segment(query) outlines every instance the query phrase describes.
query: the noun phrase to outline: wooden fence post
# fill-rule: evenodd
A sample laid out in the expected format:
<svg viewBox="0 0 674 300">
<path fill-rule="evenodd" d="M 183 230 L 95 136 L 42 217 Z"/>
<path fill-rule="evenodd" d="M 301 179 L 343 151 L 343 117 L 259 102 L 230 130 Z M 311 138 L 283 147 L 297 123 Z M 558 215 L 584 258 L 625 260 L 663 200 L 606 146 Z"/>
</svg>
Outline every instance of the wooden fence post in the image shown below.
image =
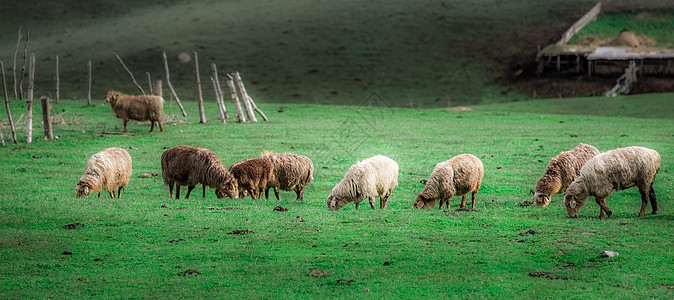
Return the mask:
<svg viewBox="0 0 674 300">
<path fill-rule="evenodd" d="M 181 103 L 179 98 L 172 85 L 170 81 L 168 64 L 166 54 L 165 52 L 162 52 L 162 54 L 165 70 L 165 77 L 167 81 L 167 84 L 170 90 L 175 98 L 184 117 L 188 117 L 183 106 Z"/>
<path fill-rule="evenodd" d="M 154 91 L 156 96 L 162 97 L 163 99 L 163 93 L 162 82 L 161 80 L 157 80 L 155 83 Z"/>
<path fill-rule="evenodd" d="M 87 64 L 88 70 L 88 86 L 87 105 L 90 106 L 91 106 L 91 98 L 92 80 L 92 64 L 90 59 Z"/>
<path fill-rule="evenodd" d="M 230 74 L 227 74 L 228 79 L 227 80 L 227 84 L 230 90 L 231 94 L 232 101 L 233 101 L 235 105 L 236 115 L 238 122 L 247 122 L 245 115 L 242 110 L 241 104 L 239 99 L 237 95 L 236 89 L 233 78 Z"/>
<path fill-rule="evenodd" d="M 22 35 L 21 30 L 22 32 L 22 26 L 20 26 L 18 31 L 18 35 L 17 44 L 15 50 L 13 62 L 13 81 L 14 95 L 14 99 L 18 99 L 17 80 L 16 71 L 17 65 L 16 67 L 16 62 L 18 54 L 18 50 L 22 39 Z"/>
<path fill-rule="evenodd" d="M 239 72 L 235 72 L 237 73 L 234 73 L 234 78 L 237 84 L 237 87 L 241 96 L 241 101 L 243 101 L 246 111 L 247 117 L 253 122 L 258 122 L 258 121 L 254 114 L 252 106 L 250 103 L 249 98 L 242 81 Z"/>
<path fill-rule="evenodd" d="M 200 123 L 204 124 L 208 123 L 207 122 L 205 115 L 201 85 L 199 71 L 198 60 L 198 56 L 197 51 L 193 52 L 194 60 L 194 68 L 197 99 L 200 118 Z"/>
<path fill-rule="evenodd" d="M 248 96 L 248 101 L 249 99 L 250 103 L 255 111 L 256 112 L 265 120 L 263 121 L 269 121 L 266 115 L 258 108 L 253 100 L 253 99 Z"/>
<path fill-rule="evenodd" d="M 22 66 L 22 70 L 18 85 L 19 95 L 20 99 L 24 100 L 23 90 L 22 86 L 24 77 L 25 77 L 25 73 L 26 65 L 28 64 L 27 47 L 29 40 L 29 30 L 27 30 L 26 34 L 26 38 L 24 46 L 24 53 L 23 60 L 24 62 Z"/>
<path fill-rule="evenodd" d="M 42 96 L 41 99 L 42 108 L 43 122 L 43 126 L 45 135 L 45 139 L 49 140 L 53 140 L 54 138 L 50 114 L 50 109 L 51 109 L 49 101 L 49 98 L 46 96 Z"/>
<path fill-rule="evenodd" d="M 122 66 L 130 76 L 134 84 L 140 92 L 144 95 L 146 95 L 144 91 L 140 85 L 139 85 L 131 71 L 129 70 L 121 58 L 117 54 L 113 52 L 114 57 L 115 56 Z"/>
<path fill-rule="evenodd" d="M 215 63 L 211 63 L 211 67 L 213 74 L 213 79 L 215 83 L 216 87 L 216 93 L 218 97 L 216 97 L 219 101 L 218 106 L 219 104 L 219 110 L 221 110 L 223 115 L 225 119 L 229 117 L 229 114 L 226 108 L 224 99 L 224 95 L 221 87 L 220 84 L 217 71 L 217 67 Z"/>
<path fill-rule="evenodd" d="M 17 137 L 16 130 L 10 109 L 9 102 L 9 97 L 6 83 L 5 72 L 4 64 L 0 60 L 0 67 L 2 75 L 3 92 L 4 92 L 5 107 L 11 132 L 11 136 L 12 140 L 16 145 L 17 142 Z"/>
<path fill-rule="evenodd" d="M 59 58 L 57 54 L 55 58 L 55 73 L 56 95 L 56 102 L 57 104 L 60 100 L 60 86 L 59 67 Z"/>
<path fill-rule="evenodd" d="M 31 53 L 30 57 L 29 68 L 29 84 L 27 92 L 27 106 L 26 129 L 27 143 L 32 143 L 32 126 L 33 117 L 32 113 L 33 107 L 33 95 L 34 81 L 35 59 L 35 54 Z"/>
<path fill-rule="evenodd" d="M 149 72 L 146 72 L 147 79 L 148 81 L 149 91 L 150 95 L 154 95 L 154 93 L 152 83 L 151 76 Z"/>
<path fill-rule="evenodd" d="M 217 102 L 220 119 L 223 124 L 226 124 L 225 116 L 221 106 L 220 104 L 222 100 L 222 95 L 219 93 L 217 84 L 214 78 L 212 77 L 210 77 L 211 81 L 212 82 L 216 98 L 216 102 Z"/>
</svg>

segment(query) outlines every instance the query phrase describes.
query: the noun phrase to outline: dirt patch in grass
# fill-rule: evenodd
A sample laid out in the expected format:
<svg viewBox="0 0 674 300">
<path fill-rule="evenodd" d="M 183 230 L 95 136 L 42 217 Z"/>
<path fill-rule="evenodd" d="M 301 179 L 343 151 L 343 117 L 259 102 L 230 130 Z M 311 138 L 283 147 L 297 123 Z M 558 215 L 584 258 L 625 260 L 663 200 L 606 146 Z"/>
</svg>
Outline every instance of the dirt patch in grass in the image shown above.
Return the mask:
<svg viewBox="0 0 674 300">
<path fill-rule="evenodd" d="M 288 208 L 281 206 L 277 206 L 272 210 L 282 212 L 288 211 Z"/>
<path fill-rule="evenodd" d="M 554 280 L 567 280 L 568 278 L 562 275 L 558 275 L 551 272 L 543 271 L 533 271 L 528 273 L 528 275 L 532 277 L 540 277 L 549 279 Z"/>
<path fill-rule="evenodd" d="M 308 273 L 313 277 L 319 277 L 328 276 L 332 274 L 332 272 L 328 270 L 317 269 L 313 269 Z"/>
<path fill-rule="evenodd" d="M 242 208 L 234 207 L 207 207 L 207 210 L 238 210 Z"/>
<path fill-rule="evenodd" d="M 470 207 L 462 207 L 464 208 L 459 208 L 454 211 L 469 212 L 474 212 L 478 211 L 477 209 Z"/>
<path fill-rule="evenodd" d="M 84 227 L 86 226 L 82 223 L 74 222 L 76 223 L 72 223 L 65 225 L 64 224 L 64 228 L 70 230 L 82 227 Z"/>
<path fill-rule="evenodd" d="M 227 233 L 227 234 L 240 235 L 245 235 L 250 234 L 255 232 L 247 229 L 237 229 L 232 231 Z"/>
<path fill-rule="evenodd" d="M 177 273 L 182 276 L 196 275 L 200 275 L 203 273 L 200 270 L 196 269 L 187 269 L 187 270 Z"/>
</svg>

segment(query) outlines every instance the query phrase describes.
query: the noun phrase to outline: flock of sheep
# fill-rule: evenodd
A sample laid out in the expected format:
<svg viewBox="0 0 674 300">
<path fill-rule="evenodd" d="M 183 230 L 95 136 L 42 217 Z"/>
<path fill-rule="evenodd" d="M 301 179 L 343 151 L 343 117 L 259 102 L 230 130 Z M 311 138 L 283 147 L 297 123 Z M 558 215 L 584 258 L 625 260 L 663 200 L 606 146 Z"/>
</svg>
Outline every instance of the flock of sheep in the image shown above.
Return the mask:
<svg viewBox="0 0 674 300">
<path fill-rule="evenodd" d="M 642 204 L 638 217 L 643 216 L 650 200 L 653 215 L 657 213 L 658 207 L 653 183 L 662 159 L 655 150 L 635 146 L 616 149 L 600 153 L 594 146 L 582 143 L 568 151 L 562 152 L 550 161 L 543 176 L 536 182 L 536 191 L 532 190 L 534 206 L 545 207 L 550 203 L 552 195 L 564 193 L 564 204 L 569 217 L 577 217 L 579 209 L 585 205 L 589 196 L 593 196 L 600 207 L 599 218 L 613 215 L 605 202 L 613 190 L 621 190 L 637 186 L 641 195 Z M 296 192 L 298 201 L 303 199 L 303 191 L 313 179 L 314 164 L 308 157 L 290 153 L 263 152 L 261 157 L 247 159 L 236 163 L 228 170 L 214 152 L 204 148 L 185 146 L 179 146 L 166 150 L 161 157 L 162 176 L 172 199 L 175 185 L 176 191 L 175 198 L 180 199 L 180 186 L 187 186 L 186 200 L 197 184 L 202 184 L 202 198 L 206 197 L 206 186 L 214 189 L 217 197 L 243 198 L 249 195 L 254 199 L 261 199 L 263 190 L 268 199 L 268 190 L 272 188 L 279 200 L 279 189 Z M 343 178 L 332 190 L 327 199 L 327 209 L 338 210 L 353 201 L 357 210 L 361 201 L 367 198 L 372 209 L 375 209 L 375 198 L 380 198 L 379 209 L 386 209 L 388 200 L 398 183 L 399 166 L 395 161 L 385 156 L 377 155 L 352 165 Z M 455 195 L 462 195 L 460 207 L 465 208 L 467 195 L 471 193 L 471 207 L 475 207 L 475 197 L 479 190 L 484 174 L 484 167 L 479 158 L 470 154 L 461 154 L 435 165 L 426 184 L 413 203 L 414 208 L 433 208 L 438 200 L 440 209 L 445 205 L 449 209 L 449 199 Z M 120 148 L 107 148 L 95 154 L 88 160 L 86 168 L 76 187 L 76 197 L 82 197 L 106 189 L 111 197 L 120 197 L 131 175 L 132 161 L 128 152 Z M 163 105 L 163 98 L 155 96 L 130 96 L 110 91 L 106 97 L 117 117 L 123 119 L 125 132 L 127 120 L 151 120 L 151 132 L 155 122 L 163 130 L 160 118 Z"/>
</svg>

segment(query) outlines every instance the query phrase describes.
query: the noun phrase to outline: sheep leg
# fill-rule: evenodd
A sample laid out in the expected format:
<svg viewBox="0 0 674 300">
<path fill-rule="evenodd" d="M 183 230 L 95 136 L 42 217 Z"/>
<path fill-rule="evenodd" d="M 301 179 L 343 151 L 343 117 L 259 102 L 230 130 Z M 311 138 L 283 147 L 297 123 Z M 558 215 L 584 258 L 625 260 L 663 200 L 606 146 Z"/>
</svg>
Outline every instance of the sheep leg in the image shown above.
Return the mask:
<svg viewBox="0 0 674 300">
<path fill-rule="evenodd" d="M 248 190 L 250 194 L 253 199 L 258 199 L 258 195 L 256 190 L 251 188 L 251 189 Z"/>
<path fill-rule="evenodd" d="M 384 209 L 384 211 L 387 207 L 387 203 L 391 195 L 392 194 L 388 194 L 381 198 L 380 199 L 380 209 Z"/>
<path fill-rule="evenodd" d="M 651 185 L 649 193 L 649 197 L 651 204 L 652 210 L 652 214 L 657 214 L 658 212 L 658 207 L 656 195 L 653 187 L 651 183 Z"/>
<path fill-rule="evenodd" d="M 117 193 L 117 198 L 120 198 L 121 200 L 121 193 L 124 188 L 125 187 L 119 187 Z"/>
<path fill-rule="evenodd" d="M 607 207 L 606 202 L 606 198 L 595 198 L 596 203 L 600 206 L 600 212 L 599 219 L 602 219 L 604 215 L 604 211 L 606 213 L 607 217 L 611 217 L 612 213 L 610 209 Z"/>
<path fill-rule="evenodd" d="M 206 185 L 204 184 L 202 184 L 202 198 L 205 199 L 206 197 Z"/>
<path fill-rule="evenodd" d="M 464 208 L 466 203 L 467 194 L 464 194 L 462 197 L 462 202 L 461 200 L 460 208 Z"/>
<path fill-rule="evenodd" d="M 127 132 L 127 125 L 128 119 L 123 119 L 123 132 Z"/>
<path fill-rule="evenodd" d="M 638 217 L 642 217 L 645 213 L 647 205 L 649 200 L 649 193 L 642 191 L 641 187 L 640 190 L 640 194 L 642 202 L 640 211 L 638 215 Z"/>
<path fill-rule="evenodd" d="M 475 203 L 475 199 L 477 191 L 473 191 L 471 196 L 472 200 L 471 204 L 471 208 L 474 208 Z"/>
<path fill-rule="evenodd" d="M 359 207 L 359 202 L 355 202 L 355 207 L 357 211 Z"/>
<path fill-rule="evenodd" d="M 280 196 L 279 189 L 278 187 L 273 187 L 275 196 L 276 196 L 277 200 L 280 200 Z"/>
<path fill-rule="evenodd" d="M 185 197 L 185 199 L 188 199 L 191 192 L 195 187 L 195 185 L 188 185 L 188 191 Z"/>
<path fill-rule="evenodd" d="M 100 198 L 100 190 L 98 193 L 98 198 Z"/>
<path fill-rule="evenodd" d="M 163 132 L 163 126 L 161 121 L 159 120 L 157 120 L 158 125 L 160 129 L 160 132 Z"/>
<path fill-rule="evenodd" d="M 269 189 L 272 187 L 267 187 L 265 190 L 265 198 L 268 199 L 269 197 Z"/>
<path fill-rule="evenodd" d="M 152 132 L 154 128 L 155 121 L 151 120 L 151 127 L 149 132 Z"/>
<path fill-rule="evenodd" d="M 371 207 L 372 210 L 376 209 L 375 208 L 374 202 L 375 203 L 374 197 L 368 197 L 369 203 Z"/>
<path fill-rule="evenodd" d="M 108 192 L 111 198 L 115 198 L 114 189 L 112 191 L 108 190 Z"/>
<path fill-rule="evenodd" d="M 176 184 L 176 199 L 180 199 L 180 192 L 181 186 L 178 184 Z"/>
</svg>

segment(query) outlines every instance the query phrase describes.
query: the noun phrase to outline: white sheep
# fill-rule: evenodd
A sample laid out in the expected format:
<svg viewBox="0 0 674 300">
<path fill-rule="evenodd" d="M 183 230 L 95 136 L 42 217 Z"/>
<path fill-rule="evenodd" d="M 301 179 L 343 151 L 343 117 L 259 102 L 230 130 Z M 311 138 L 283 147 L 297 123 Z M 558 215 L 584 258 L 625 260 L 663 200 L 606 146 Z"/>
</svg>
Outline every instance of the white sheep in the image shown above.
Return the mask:
<svg viewBox="0 0 674 300">
<path fill-rule="evenodd" d="M 127 184 L 132 172 L 132 161 L 128 152 L 123 149 L 114 147 L 104 149 L 90 157 L 87 163 L 84 174 L 77 183 L 76 192 L 76 197 L 85 197 L 92 193 L 97 193 L 100 198 L 100 191 L 105 188 L 109 193 L 112 198 L 115 198 L 115 191 L 117 191 L 117 197 L 121 199 L 121 192 Z"/>
<path fill-rule="evenodd" d="M 564 201 L 567 212 L 570 217 L 577 217 L 579 209 L 585 205 L 589 196 L 594 196 L 597 203 L 600 207 L 599 219 L 603 217 L 605 212 L 609 218 L 613 214 L 606 204 L 606 198 L 610 196 L 612 190 L 621 190 L 637 186 L 641 195 L 642 204 L 638 217 L 644 216 L 649 198 L 652 206 L 652 214 L 657 214 L 658 209 L 656 196 L 653 187 L 655 177 L 660 168 L 661 158 L 657 151 L 647 148 L 633 146 L 629 147 L 616 149 L 602 153 L 589 160 L 582 168 L 579 176 L 568 187 L 565 194 Z"/>
<path fill-rule="evenodd" d="M 386 209 L 388 200 L 398 182 L 398 176 L 399 168 L 397 163 L 393 160 L 385 156 L 379 155 L 358 162 L 351 166 L 341 181 L 333 188 L 331 193 L 327 199 L 327 206 L 329 210 L 338 210 L 350 202 L 355 202 L 356 210 L 363 199 L 368 198 L 371 208 L 375 209 L 374 201 L 376 196 L 380 198 L 380 209 Z"/>
<path fill-rule="evenodd" d="M 467 194 L 472 192 L 472 200 L 471 207 L 474 208 L 475 201 L 475 197 L 479 190 L 484 176 L 484 168 L 480 159 L 473 155 L 469 154 L 460 154 L 448 160 L 437 164 L 429 177 L 423 190 L 418 195 L 413 204 L 414 208 L 425 208 L 429 209 L 434 207 L 436 201 L 440 200 L 440 210 L 446 202 L 447 209 L 449 209 L 449 199 L 455 195 L 462 195 L 461 208 L 465 208 Z"/>
</svg>

